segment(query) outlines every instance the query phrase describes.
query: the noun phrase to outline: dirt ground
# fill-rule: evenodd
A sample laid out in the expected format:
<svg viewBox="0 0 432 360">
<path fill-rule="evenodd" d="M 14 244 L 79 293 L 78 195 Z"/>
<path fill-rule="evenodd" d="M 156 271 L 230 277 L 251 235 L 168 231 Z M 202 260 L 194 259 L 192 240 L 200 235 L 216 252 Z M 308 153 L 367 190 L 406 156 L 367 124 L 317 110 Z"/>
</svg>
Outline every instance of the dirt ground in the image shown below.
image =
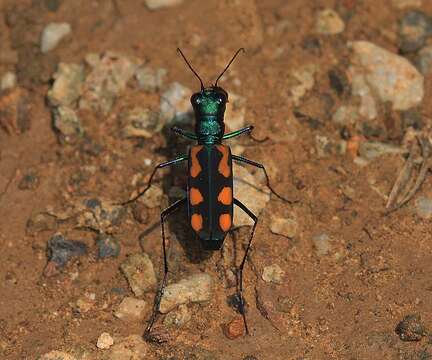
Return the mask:
<svg viewBox="0 0 432 360">
<path fill-rule="evenodd" d="M 143 140 L 122 138 L 116 116 L 121 110 L 139 104 L 157 110 L 161 93 L 141 93 L 132 82 L 120 95 L 108 115 L 81 112 L 87 135 L 86 141 L 69 144 L 61 143 L 52 127 L 51 108 L 45 99 L 58 63 L 82 63 L 87 54 L 111 51 L 145 60 L 147 65 L 168 70 L 165 85 L 175 81 L 197 91 L 199 84 L 176 53 L 177 46 L 182 48 L 208 84 L 238 48 L 247 48 L 220 83 L 228 91 L 247 98 L 246 122 L 255 126 L 255 137 L 271 139 L 257 144 L 245 136 L 236 143 L 244 146 L 244 156 L 267 165 L 276 191 L 297 202 L 288 205 L 273 197 L 260 215 L 251 257 L 256 274 L 249 263 L 245 269 L 245 289 L 250 335 L 231 340 L 224 333 L 224 326 L 239 315 L 226 302 L 235 289 L 227 288 L 219 266 L 221 254 L 192 255 L 174 239 L 189 236 L 185 212 L 174 216 L 170 229 L 172 270 L 170 282 L 203 270 L 215 279 L 214 295 L 209 303 L 188 305 L 192 319 L 180 328 L 165 327 L 161 316 L 157 325 L 171 337 L 164 345 L 147 345 L 146 359 L 432 359 L 432 341 L 426 329 L 432 326 L 432 278 L 430 222 L 415 212 L 415 198 L 431 196 L 429 175 L 413 200 L 399 210 L 385 215 L 386 200 L 405 158 L 397 154 L 378 157 L 366 166 L 358 166 L 350 153 L 318 155 L 315 141 L 317 134 L 339 142 L 347 136 L 329 120 L 337 107 L 345 101 L 333 88 L 328 77 L 329 69 L 344 68 L 349 61 L 348 41 L 368 40 L 393 52 L 398 53 L 397 28 L 404 11 L 391 5 L 389 0 L 221 0 L 186 0 L 178 6 L 151 11 L 139 0 L 93 1 L 0 0 L 0 75 L 9 70 L 17 74 L 19 88 L 27 93 L 29 130 L 0 132 L 0 359 L 34 359 L 53 350 L 65 351 L 80 359 L 105 359 L 110 351 L 97 349 L 96 342 L 102 332 L 108 332 L 116 339 L 143 333 L 145 322 L 123 322 L 112 315 L 124 296 L 133 295 L 119 267 L 129 254 L 146 251 L 160 275 L 162 261 L 158 208 L 148 209 L 148 218 L 141 224 L 130 214 L 111 230 L 121 243 L 120 257 L 101 260 L 96 257 L 95 232 L 64 221 L 41 231 L 30 232 L 27 224 L 32 215 L 89 198 L 101 198 L 113 203 L 127 199 L 136 187 L 131 179 L 141 173 L 146 180 L 154 165 L 175 156 L 186 145 L 163 131 Z M 45 277 L 47 241 L 58 231 L 88 245 L 88 254 L 70 262 L 60 273 Z M 73 31 L 53 50 L 43 55 L 39 50 L 40 35 L 47 22 L 70 22 Z M 314 85 L 296 106 L 290 96 L 290 88 L 295 85 L 290 74 L 305 64 L 315 64 Z M 345 30 L 335 36 L 315 33 L 316 13 L 325 8 L 335 8 L 345 21 Z M 402 341 L 394 329 L 409 314 L 419 314 L 426 330 L 417 341 Z M 292 239 L 270 232 L 270 225 L 273 218 L 295 218 L 298 228 Z M 166 195 L 171 185 L 185 186 L 185 168 L 163 172 L 163 184 Z M 280 285 L 262 281 L 263 267 L 276 264 L 284 271 Z M 362 133 L 366 138 L 401 145 L 403 129 L 373 137 Z M 226 246 L 246 244 L 250 228 L 245 226 L 227 238 Z M 432 109 L 429 93 L 431 78 L 425 77 L 426 93 L 419 109 L 426 123 Z M 312 238 L 319 234 L 329 235 L 327 254 L 319 254 Z M 432 15 L 432 3 L 425 0 L 419 10 Z M 154 291 L 142 296 L 149 305 L 153 302 Z M 144 159 L 151 159 L 151 166 L 144 165 Z M 313 115 L 296 116 L 299 112 Z"/>
</svg>

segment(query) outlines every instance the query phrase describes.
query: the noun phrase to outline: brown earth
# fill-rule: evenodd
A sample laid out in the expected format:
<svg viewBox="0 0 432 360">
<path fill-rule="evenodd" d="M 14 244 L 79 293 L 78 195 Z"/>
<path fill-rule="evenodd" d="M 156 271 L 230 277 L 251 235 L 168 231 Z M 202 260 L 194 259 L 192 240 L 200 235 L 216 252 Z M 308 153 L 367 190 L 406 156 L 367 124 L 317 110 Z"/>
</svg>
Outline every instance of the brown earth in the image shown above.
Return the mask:
<svg viewBox="0 0 432 360">
<path fill-rule="evenodd" d="M 203 269 L 217 280 L 215 294 L 209 305 L 191 305 L 192 319 L 181 329 L 165 329 L 172 338 L 163 346 L 149 345 L 149 359 L 205 359 L 198 349 L 206 349 L 219 359 L 242 359 L 250 354 L 260 359 L 432 359 L 432 340 L 426 336 L 418 342 L 402 342 L 394 330 L 405 315 L 419 313 L 426 326 L 432 326 L 432 274 L 430 222 L 421 218 L 413 211 L 414 201 L 390 215 L 384 215 L 385 199 L 372 189 L 368 180 L 373 178 L 385 195 L 389 193 L 403 162 L 400 156 L 381 157 L 365 168 L 355 165 L 350 154 L 318 158 L 315 149 L 315 136 L 319 133 L 333 139 L 340 139 L 339 131 L 329 120 L 332 110 L 342 101 L 332 89 L 327 76 L 328 70 L 348 61 L 347 41 L 365 39 L 397 52 L 397 24 L 402 12 L 383 0 L 319 0 L 313 1 L 185 0 L 183 5 L 151 12 L 138 0 L 108 1 L 63 0 L 57 11 L 48 11 L 44 0 L 2 0 L 0 4 L 0 52 L 17 51 L 18 59 L 0 64 L 0 73 L 16 69 L 19 86 L 28 92 L 30 129 L 20 134 L 0 132 L 0 355 L 3 359 L 33 359 L 52 350 L 64 350 L 75 354 L 86 351 L 96 360 L 105 355 L 95 345 L 100 333 L 107 331 L 116 338 L 143 333 L 144 323 L 125 323 L 113 317 L 113 311 L 130 289 L 118 267 L 126 256 L 145 249 L 159 270 L 161 263 L 159 209 L 150 209 L 147 224 L 140 224 L 130 215 L 114 232 L 121 242 L 121 256 L 113 260 L 97 260 L 93 232 L 63 224 L 57 229 L 27 234 L 26 224 L 31 215 L 85 197 L 100 197 L 115 202 L 127 198 L 133 190 L 132 176 L 142 171 L 147 175 L 152 169 L 142 166 L 144 158 L 150 158 L 154 164 L 172 157 L 184 144 L 162 134 L 141 142 L 121 138 L 115 117 L 86 115 L 84 121 L 94 145 L 61 145 L 52 129 L 50 110 L 45 101 L 50 78 L 58 62 L 81 62 L 87 53 L 111 50 L 146 60 L 149 65 L 168 69 L 167 83 L 177 81 L 192 89 L 198 89 L 197 82 L 176 54 L 176 47 L 182 47 L 205 80 L 213 79 L 239 46 L 247 49 L 246 55 L 240 57 L 223 82 L 225 88 L 247 98 L 247 122 L 256 126 L 255 136 L 271 138 L 267 143 L 255 144 L 246 138 L 239 141 L 246 146 L 245 156 L 268 165 L 275 189 L 298 202 L 289 206 L 273 197 L 261 215 L 251 258 L 259 274 L 266 265 L 279 264 L 285 273 L 282 285 L 269 284 L 256 277 L 250 266 L 245 267 L 245 291 L 251 335 L 231 340 L 224 335 L 223 326 L 238 316 L 225 300 L 234 290 L 225 288 L 217 265 L 221 255 L 217 253 L 197 261 L 173 240 L 172 280 Z M 59 229 L 70 238 L 83 240 L 90 248 L 89 254 L 70 264 L 60 275 L 43 277 L 46 260 L 46 241 Z M 293 114 L 294 107 L 289 98 L 290 72 L 307 63 L 318 65 L 315 86 L 303 101 L 311 100 L 308 110 L 317 115 L 318 125 L 297 119 Z M 53 21 L 66 21 L 72 25 L 72 33 L 53 51 L 44 56 L 38 52 L 39 37 L 44 25 Z M 346 16 L 346 30 L 338 36 L 317 35 L 314 31 L 316 11 L 330 6 Z M 131 85 L 115 105 L 112 114 L 137 103 L 157 109 L 158 95 L 138 94 Z M 288 239 L 271 233 L 269 227 L 272 217 L 296 217 L 299 227 L 298 236 Z M 311 237 L 326 232 L 332 239 L 329 255 L 317 256 Z M 20 190 L 20 180 L 30 172 L 37 174 L 39 182 L 35 189 Z M 90 292 L 96 295 L 87 312 L 76 312 L 76 302 Z M 171 239 L 187 225 L 179 214 L 171 231 Z M 176 180 L 166 180 L 164 184 L 184 185 L 184 170 L 174 172 Z M 427 115 L 432 106 L 428 88 L 421 111 Z M 418 195 L 430 195 L 431 178 L 427 178 Z M 248 231 L 236 231 L 235 239 L 246 242 Z M 422 11 L 432 13 L 432 5 L 425 0 Z M 269 321 L 259 313 L 263 306 L 268 313 Z M 154 293 L 143 297 L 150 305 Z M 397 143 L 402 138 L 400 134 L 391 140 Z M 233 78 L 240 79 L 240 85 L 234 85 Z M 331 99 L 329 107 L 323 108 L 326 100 Z M 138 237 L 148 229 L 142 242 Z"/>
</svg>

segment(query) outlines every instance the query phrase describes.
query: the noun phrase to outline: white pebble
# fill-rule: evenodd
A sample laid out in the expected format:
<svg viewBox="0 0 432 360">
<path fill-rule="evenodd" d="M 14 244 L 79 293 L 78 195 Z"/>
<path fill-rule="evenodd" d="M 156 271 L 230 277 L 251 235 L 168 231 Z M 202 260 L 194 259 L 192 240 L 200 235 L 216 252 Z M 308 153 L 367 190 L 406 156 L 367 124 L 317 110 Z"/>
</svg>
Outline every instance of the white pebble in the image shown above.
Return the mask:
<svg viewBox="0 0 432 360">
<path fill-rule="evenodd" d="M 16 83 L 17 81 L 15 73 L 9 71 L 4 74 L 1 79 L 0 90 L 4 90 L 12 88 L 16 86 Z"/>
<path fill-rule="evenodd" d="M 41 49 L 42 53 L 46 53 L 54 49 L 58 45 L 62 38 L 69 34 L 71 32 L 71 28 L 70 24 L 66 23 L 49 23 L 43 30 L 41 38 Z"/>
<path fill-rule="evenodd" d="M 97 347 L 100 349 L 109 349 L 114 343 L 114 341 L 112 337 L 109 333 L 103 332 L 99 337 L 97 341 Z"/>
</svg>

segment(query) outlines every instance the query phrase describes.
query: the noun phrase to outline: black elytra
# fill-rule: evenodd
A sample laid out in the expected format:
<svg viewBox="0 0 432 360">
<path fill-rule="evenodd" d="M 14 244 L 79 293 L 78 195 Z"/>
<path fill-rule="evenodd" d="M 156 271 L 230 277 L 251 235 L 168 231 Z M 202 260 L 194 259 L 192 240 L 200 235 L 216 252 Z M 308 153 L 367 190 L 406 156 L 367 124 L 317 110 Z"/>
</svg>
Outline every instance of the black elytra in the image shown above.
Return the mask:
<svg viewBox="0 0 432 360">
<path fill-rule="evenodd" d="M 149 341 L 158 342 L 162 341 L 159 337 L 152 334 L 152 329 L 159 311 L 160 303 L 167 283 L 168 267 L 165 231 L 164 224 L 168 216 L 181 207 L 187 205 L 189 222 L 191 227 L 200 239 L 203 249 L 210 250 L 218 250 L 222 247 L 225 237 L 232 227 L 234 204 L 248 215 L 254 222 L 247 247 L 237 272 L 237 294 L 240 301 L 239 310 L 243 317 L 246 333 L 249 333 L 245 312 L 243 293 L 243 270 L 258 221 L 257 217 L 241 202 L 233 196 L 233 171 L 232 166 L 233 160 L 239 162 L 255 166 L 263 170 L 266 178 L 266 184 L 272 193 L 285 202 L 291 203 L 291 201 L 277 194 L 270 185 L 269 178 L 264 166 L 251 160 L 231 154 L 230 146 L 222 144 L 223 140 L 251 133 L 253 126 L 249 126 L 230 133 L 225 134 L 224 116 L 229 94 L 221 87 L 217 85 L 218 81 L 229 67 L 239 53 L 245 49 L 241 48 L 235 54 L 217 79 L 213 86 L 205 87 L 201 79 L 192 67 L 180 49 L 177 49 L 191 70 L 199 80 L 201 85 L 201 90 L 191 96 L 191 101 L 196 121 L 195 132 L 191 133 L 176 127 L 170 129 L 177 134 L 198 143 L 191 147 L 187 155 L 182 155 L 172 160 L 160 164 L 155 167 L 150 177 L 146 188 L 133 198 L 123 204 L 130 204 L 144 194 L 151 186 L 155 173 L 159 169 L 186 161 L 188 161 L 188 182 L 187 197 L 180 199 L 161 212 L 161 226 L 164 263 L 164 275 L 155 298 L 152 314 L 145 331 L 144 338 Z"/>
</svg>

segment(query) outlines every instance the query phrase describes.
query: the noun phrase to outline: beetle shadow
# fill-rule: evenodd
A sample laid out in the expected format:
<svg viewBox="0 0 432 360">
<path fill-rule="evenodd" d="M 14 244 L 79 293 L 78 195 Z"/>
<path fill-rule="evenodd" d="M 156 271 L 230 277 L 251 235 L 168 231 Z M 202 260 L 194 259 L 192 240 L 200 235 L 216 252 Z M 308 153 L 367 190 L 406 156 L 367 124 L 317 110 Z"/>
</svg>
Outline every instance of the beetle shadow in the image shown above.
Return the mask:
<svg viewBox="0 0 432 360">
<path fill-rule="evenodd" d="M 169 216 L 165 223 L 166 234 L 170 234 L 171 239 L 176 239 L 188 260 L 192 263 L 199 263 L 211 257 L 213 251 L 204 250 L 198 237 L 192 229 L 188 219 L 188 214 L 187 203 Z M 176 165 L 170 167 L 163 177 L 162 184 L 162 188 L 165 194 L 168 194 L 169 200 L 169 205 L 180 199 L 187 196 L 187 180 L 188 176 L 187 169 L 187 161 L 182 164 Z M 194 142 L 176 135 L 170 130 L 171 126 L 165 126 L 162 131 L 163 136 L 165 137 L 167 146 L 162 150 L 167 159 L 173 159 L 177 157 L 181 154 L 187 154 L 190 146 L 194 145 Z M 182 195 L 172 193 L 173 186 L 179 188 L 184 191 Z M 182 123 L 181 127 L 185 130 L 193 132 L 193 127 Z M 176 246 L 171 246 L 171 252 L 176 250 Z"/>
</svg>

